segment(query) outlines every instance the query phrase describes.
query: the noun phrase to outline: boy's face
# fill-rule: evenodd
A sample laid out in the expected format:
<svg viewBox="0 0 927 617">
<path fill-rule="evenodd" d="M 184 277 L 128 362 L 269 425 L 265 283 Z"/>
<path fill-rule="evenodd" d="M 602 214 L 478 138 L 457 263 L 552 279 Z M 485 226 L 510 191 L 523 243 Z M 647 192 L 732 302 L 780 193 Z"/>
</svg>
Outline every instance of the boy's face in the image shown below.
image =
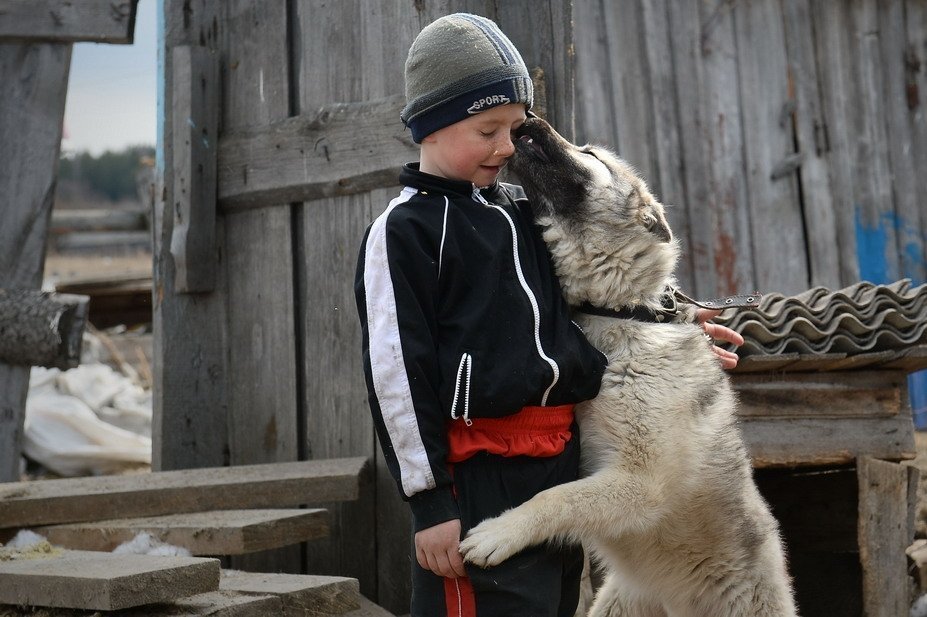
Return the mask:
<svg viewBox="0 0 927 617">
<path fill-rule="evenodd" d="M 492 185 L 514 150 L 512 134 L 526 119 L 525 105 L 514 103 L 496 107 L 454 123 L 427 136 L 422 141 L 420 170 L 448 179 L 469 181 L 479 187 Z"/>
</svg>

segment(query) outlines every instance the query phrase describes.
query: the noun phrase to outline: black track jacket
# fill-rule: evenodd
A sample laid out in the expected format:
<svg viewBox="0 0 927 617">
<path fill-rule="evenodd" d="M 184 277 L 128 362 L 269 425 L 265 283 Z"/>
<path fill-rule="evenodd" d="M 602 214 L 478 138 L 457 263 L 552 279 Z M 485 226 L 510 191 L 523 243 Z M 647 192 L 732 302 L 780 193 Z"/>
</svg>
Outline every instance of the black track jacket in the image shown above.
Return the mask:
<svg viewBox="0 0 927 617">
<path fill-rule="evenodd" d="M 598 393 L 606 360 L 586 339 L 571 319 L 545 245 L 520 187 L 499 184 L 477 191 L 470 182 L 448 180 L 418 171 L 417 164 L 406 164 L 399 178 L 405 189 L 368 228 L 361 247 L 355 281 L 356 302 L 363 332 L 363 359 L 370 406 L 389 470 L 412 509 L 417 531 L 459 516 L 447 464 L 447 424 L 479 417 L 500 417 L 515 413 L 525 406 L 555 406 L 591 399 Z"/>
</svg>

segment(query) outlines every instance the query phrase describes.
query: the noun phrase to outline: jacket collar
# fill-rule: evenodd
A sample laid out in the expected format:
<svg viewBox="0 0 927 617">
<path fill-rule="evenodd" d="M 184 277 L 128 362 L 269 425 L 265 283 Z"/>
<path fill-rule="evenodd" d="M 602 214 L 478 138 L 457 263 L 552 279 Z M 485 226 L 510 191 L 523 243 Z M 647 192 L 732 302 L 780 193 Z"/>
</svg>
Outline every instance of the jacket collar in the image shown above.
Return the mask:
<svg viewBox="0 0 927 617">
<path fill-rule="evenodd" d="M 472 182 L 448 179 L 420 171 L 418 162 L 405 164 L 400 173 L 399 180 L 402 185 L 425 191 L 433 191 L 437 193 L 452 195 L 472 196 L 475 187 Z M 507 203 L 506 199 L 498 181 L 491 186 L 480 190 L 484 198 L 491 202 L 500 203 Z"/>
</svg>

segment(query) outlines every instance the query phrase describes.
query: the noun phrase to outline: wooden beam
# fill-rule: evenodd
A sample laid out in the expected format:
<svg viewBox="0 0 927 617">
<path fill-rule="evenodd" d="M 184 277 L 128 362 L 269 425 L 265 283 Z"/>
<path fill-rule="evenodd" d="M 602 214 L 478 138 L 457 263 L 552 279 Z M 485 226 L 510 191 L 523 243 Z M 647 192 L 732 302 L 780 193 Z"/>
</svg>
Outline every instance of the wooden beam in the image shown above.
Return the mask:
<svg viewBox="0 0 927 617">
<path fill-rule="evenodd" d="M 367 462 L 363 457 L 257 465 L 185 470 L 136 475 L 95 477 L 0 484 L 0 528 L 76 522 L 226 509 L 291 507 L 306 504 L 357 499 Z"/>
<path fill-rule="evenodd" d="M 913 442 L 913 423 L 910 415 L 900 415 L 881 418 L 743 418 L 741 424 L 744 438 L 755 467 L 793 467 L 850 464 L 858 456 L 867 454 L 890 460 L 902 460 L 913 459 L 916 454 Z"/>
<path fill-rule="evenodd" d="M 45 537 L 51 544 L 69 549 L 95 551 L 111 551 L 121 544 L 130 541 L 140 533 L 147 533 L 161 542 L 185 548 L 196 556 L 215 556 L 238 555 L 278 548 L 326 536 L 329 532 L 327 511 L 323 509 L 283 509 L 268 510 L 252 509 L 248 510 L 223 510 L 138 518 L 108 520 L 37 527 L 33 530 Z"/>
<path fill-rule="evenodd" d="M 418 158 L 417 148 L 397 118 L 405 100 L 401 95 L 360 103 L 338 103 L 325 106 L 315 113 L 301 115 L 248 131 L 234 132 L 223 135 L 219 143 L 219 204 L 224 212 L 358 193 L 395 184 L 401 164 Z"/>
<path fill-rule="evenodd" d="M 0 290 L 0 361 L 11 365 L 56 367 L 62 369 L 74 368 L 79 364 L 82 339 L 87 320 L 89 297 L 82 295 L 58 294 L 33 290 Z"/>
<path fill-rule="evenodd" d="M 216 150 L 220 101 L 219 66 L 218 55 L 205 47 L 182 45 L 173 48 L 173 77 L 172 100 L 174 118 L 173 129 L 173 172 L 169 178 L 173 185 L 173 212 L 174 221 L 170 249 L 175 265 L 175 292 L 180 293 L 199 293 L 214 290 L 218 257 L 216 246 Z"/>
<path fill-rule="evenodd" d="M 815 418 L 886 417 L 911 413 L 902 389 L 908 387 L 905 373 L 897 371 L 839 371 L 831 373 L 818 372 L 781 374 L 777 373 L 756 373 L 736 374 L 732 376 L 732 383 L 738 395 L 738 415 L 744 418 Z"/>
<path fill-rule="evenodd" d="M 905 551 L 913 540 L 912 527 L 909 517 L 909 475 L 906 467 L 863 455 L 858 461 L 859 502 L 858 539 L 863 578 L 863 594 L 864 614 L 868 617 L 891 617 L 908 614 L 910 608 L 907 566 Z"/>
<path fill-rule="evenodd" d="M 80 0 L 76 2 L 64 0 L 5 0 L 0 6 L 0 42 L 56 42 L 63 43 L 86 42 L 132 44 L 138 0 Z"/>
</svg>

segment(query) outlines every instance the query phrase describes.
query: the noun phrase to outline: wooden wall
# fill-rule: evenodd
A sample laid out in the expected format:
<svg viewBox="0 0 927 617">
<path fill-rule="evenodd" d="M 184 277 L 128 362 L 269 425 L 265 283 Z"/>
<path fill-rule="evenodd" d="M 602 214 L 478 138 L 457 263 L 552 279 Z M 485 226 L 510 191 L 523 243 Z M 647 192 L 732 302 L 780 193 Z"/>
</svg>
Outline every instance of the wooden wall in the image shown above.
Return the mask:
<svg viewBox="0 0 927 617">
<path fill-rule="evenodd" d="M 259 555 L 232 565 L 248 568 L 357 576 L 364 594 L 399 614 L 409 612 L 410 516 L 377 448 L 363 379 L 360 334 L 353 293 L 354 271 L 364 229 L 399 191 L 398 185 L 363 191 L 322 191 L 329 196 L 296 203 L 251 202 L 245 207 L 218 204 L 214 238 L 215 282 L 212 291 L 179 292 L 176 257 L 169 250 L 176 225 L 172 207 L 188 189 L 179 180 L 183 161 L 173 127 L 191 123 L 171 104 L 184 86 L 174 86 L 173 48 L 187 45 L 211 51 L 219 65 L 218 84 L 193 81 L 189 88 L 219 90 L 219 137 L 264 127 L 288 117 L 312 117 L 321 107 L 350 102 L 379 101 L 404 93 L 403 68 L 408 48 L 421 28 L 441 15 L 464 10 L 494 18 L 518 45 L 529 67 L 543 69 L 548 118 L 572 136 L 571 3 L 563 0 L 521 0 L 505 2 L 462 0 L 369 2 L 365 0 L 293 0 L 269 3 L 255 0 L 163 0 L 165 20 L 163 38 L 163 123 L 159 162 L 162 184 L 156 215 L 155 291 L 155 465 L 162 469 L 353 456 L 370 456 L 373 472 L 356 503 L 324 505 L 332 511 L 332 536 L 297 549 Z M 355 177 L 375 164 L 377 139 L 371 136 L 371 154 L 354 159 L 343 177 Z M 306 140 L 307 157 L 319 157 L 339 145 Z M 399 137 L 411 144 L 409 131 L 402 132 L 397 110 L 391 117 Z M 411 157 L 395 160 L 388 178 L 397 179 L 399 166 L 416 155 L 413 147 Z"/>
<path fill-rule="evenodd" d="M 927 100 L 927 0 L 904 0 L 819 2 L 812 0 L 574 0 L 577 81 L 577 129 L 580 140 L 609 144 L 641 171 L 664 203 L 671 204 L 670 221 L 684 248 L 679 282 L 699 296 L 750 290 L 795 293 L 817 284 L 835 288 L 866 279 L 880 284 L 908 276 L 918 283 L 926 281 L 925 238 L 927 231 Z"/>
</svg>

